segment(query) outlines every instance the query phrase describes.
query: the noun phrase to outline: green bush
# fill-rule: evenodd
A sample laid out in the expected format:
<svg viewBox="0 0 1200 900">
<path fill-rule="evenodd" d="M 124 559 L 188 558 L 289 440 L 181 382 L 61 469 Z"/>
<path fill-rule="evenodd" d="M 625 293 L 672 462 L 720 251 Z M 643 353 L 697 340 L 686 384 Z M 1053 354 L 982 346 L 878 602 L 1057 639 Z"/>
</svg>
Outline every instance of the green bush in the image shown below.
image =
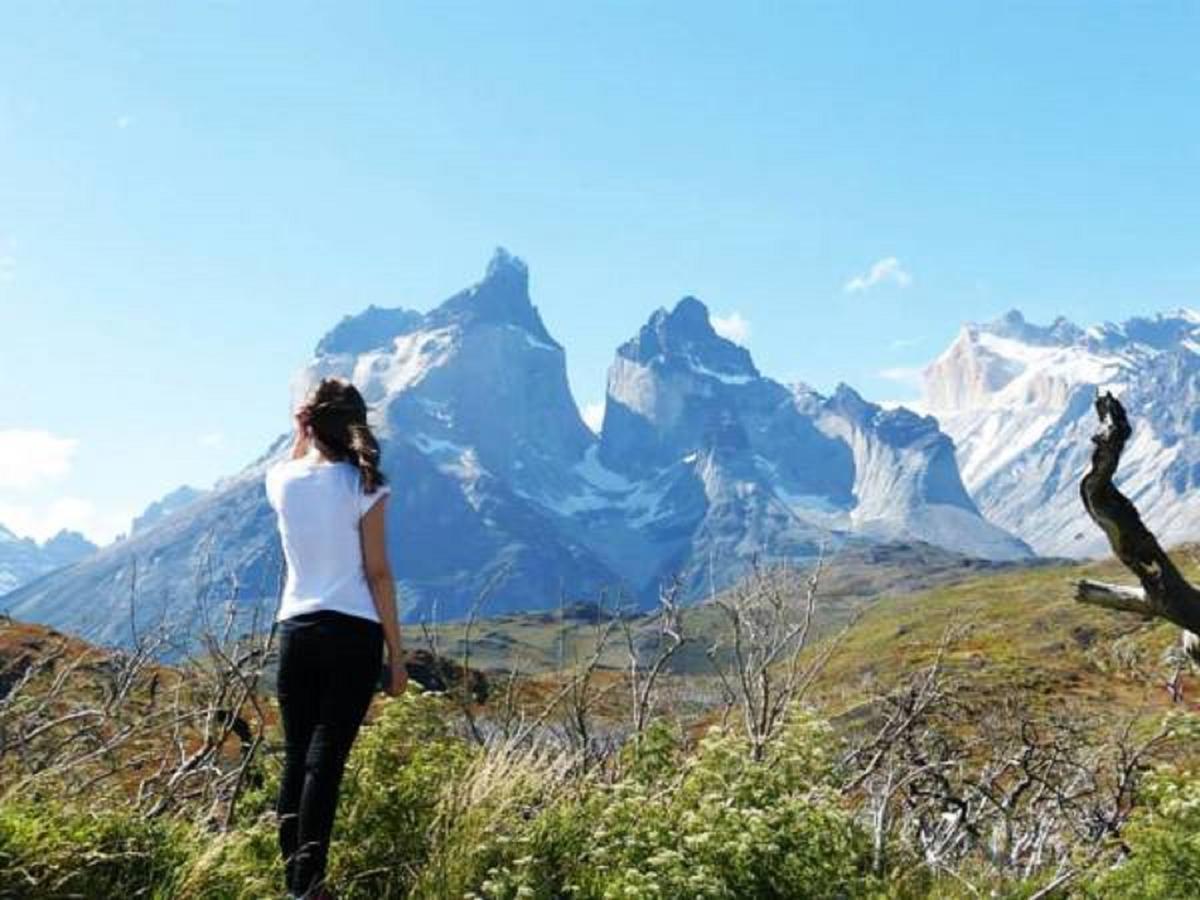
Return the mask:
<svg viewBox="0 0 1200 900">
<path fill-rule="evenodd" d="M 383 704 L 372 724 L 363 728 L 348 761 L 341 792 L 329 863 L 329 878 L 346 900 L 404 898 L 428 855 L 432 825 L 440 797 L 465 768 L 472 748 L 450 734 L 447 723 L 455 713 L 447 702 L 436 695 L 411 693 Z M 272 811 L 278 784 L 278 764 L 264 766 L 264 781 L 241 803 L 242 817 L 255 817 L 232 832 L 206 841 L 180 880 L 179 897 L 188 900 L 241 900 L 282 895 L 284 883 Z"/>
<path fill-rule="evenodd" d="M 1089 890 L 1092 896 L 1129 898 L 1133 900 L 1180 900 L 1200 897 L 1200 777 L 1164 769 L 1148 780 L 1145 789 L 1142 809 L 1133 816 L 1122 837 L 1129 850 L 1129 857 L 1096 880 Z"/>
<path fill-rule="evenodd" d="M 346 900 L 402 898 L 417 900 L 613 900 L 617 898 L 801 900 L 807 898 L 944 895 L 928 877 L 885 883 L 871 874 L 869 838 L 842 803 L 834 763 L 835 743 L 827 724 L 797 712 L 761 762 L 755 762 L 743 737 L 714 728 L 693 751 L 685 751 L 674 727 L 661 722 L 651 727 L 637 746 L 627 745 L 612 765 L 585 773 L 580 760 L 558 748 L 498 743 L 483 750 L 452 734 L 453 707 L 442 697 L 413 693 L 386 703 L 353 748 L 344 781 L 330 861 L 330 880 Z M 0 806 L 0 897 L 142 897 L 154 900 L 246 900 L 283 895 L 272 805 L 278 782 L 278 761 L 264 758 L 255 787 L 241 800 L 237 828 L 220 835 L 183 822 L 143 822 L 127 812 L 84 813 L 51 803 Z M 1106 877 L 1123 896 L 1178 897 L 1181 885 L 1200 884 L 1200 786 L 1186 781 L 1171 792 L 1163 781 L 1155 814 L 1139 820 L 1130 832 L 1136 855 L 1124 868 Z"/>
<path fill-rule="evenodd" d="M 652 762 L 610 785 L 592 780 L 543 798 L 531 793 L 528 807 L 494 823 L 492 833 L 471 832 L 477 875 L 464 894 L 486 900 L 573 898 L 605 900 L 612 898 L 801 898 L 867 896 L 881 889 L 868 873 L 870 854 L 866 837 L 838 806 L 827 749 L 832 742 L 826 727 L 805 716 L 797 716 L 763 763 L 753 763 L 744 739 L 714 730 L 682 764 L 667 767 L 660 734 L 652 742 Z M 461 857 L 468 842 L 446 845 Z"/>
<path fill-rule="evenodd" d="M 451 734 L 447 724 L 457 714 L 449 702 L 439 695 L 410 693 L 386 703 L 373 725 L 362 732 L 352 751 L 342 789 L 329 866 L 331 880 L 347 900 L 404 897 L 427 860 L 440 798 L 461 777 L 476 749 Z"/>
<path fill-rule="evenodd" d="M 163 820 L 147 821 L 122 810 L 83 811 L 70 806 L 45 803 L 35 805 L 11 801 L 0 807 L 0 898 L 98 898 L 163 898 L 175 896 L 174 884 L 192 841 L 189 827 Z"/>
<path fill-rule="evenodd" d="M 170 896 L 179 900 L 253 900 L 282 896 L 284 892 L 284 873 L 279 854 L 273 817 L 263 816 L 226 833 L 206 835 L 193 831 L 192 855 L 176 880 L 177 884 Z"/>
</svg>

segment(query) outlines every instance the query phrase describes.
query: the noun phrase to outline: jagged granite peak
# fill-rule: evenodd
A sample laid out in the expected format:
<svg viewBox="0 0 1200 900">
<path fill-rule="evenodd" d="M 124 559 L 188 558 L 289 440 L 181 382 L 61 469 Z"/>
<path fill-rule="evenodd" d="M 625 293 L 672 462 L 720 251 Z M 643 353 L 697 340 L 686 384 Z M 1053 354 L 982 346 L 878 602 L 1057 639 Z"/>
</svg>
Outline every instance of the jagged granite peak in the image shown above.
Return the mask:
<svg viewBox="0 0 1200 900">
<path fill-rule="evenodd" d="M 346 316 L 318 342 L 315 351 L 316 355 L 345 354 L 355 355 L 390 346 L 397 337 L 409 333 L 420 325 L 424 315 L 418 312 L 402 308 L 383 308 L 371 305 L 360 314 Z"/>
<path fill-rule="evenodd" d="M 717 554 L 731 565 L 739 547 L 751 546 L 750 534 L 765 542 L 763 553 L 820 540 L 816 535 L 882 534 L 888 539 L 921 539 L 998 558 L 1029 556 L 1029 547 L 981 519 L 959 478 L 951 440 L 939 430 L 937 420 L 904 409 L 888 410 L 868 402 L 844 383 L 828 399 L 804 385 L 787 387 L 759 374 L 746 351 L 712 333 L 703 304 L 691 299 L 670 313 L 660 309 L 631 341 L 622 344 L 611 367 L 598 460 L 607 468 L 633 480 L 659 479 L 691 459 L 702 473 L 706 514 L 720 516 L 722 527 L 693 526 L 721 547 L 692 545 L 692 552 Z M 732 363 L 701 362 L 697 347 L 736 348 Z M 739 510 L 747 516 L 747 533 L 734 526 Z"/>
<path fill-rule="evenodd" d="M 834 392 L 825 403 L 827 408 L 840 413 L 848 418 L 861 421 L 869 421 L 882 411 L 882 407 L 867 402 L 859 393 L 846 383 L 840 381 L 836 386 Z"/>
<path fill-rule="evenodd" d="M 658 309 L 636 335 L 617 350 L 619 355 L 636 363 L 675 366 L 719 378 L 758 378 L 759 374 L 748 350 L 716 333 L 712 325 L 707 307 L 695 297 L 688 296 L 681 299 L 672 310 Z"/>
<path fill-rule="evenodd" d="M 609 370 L 604 419 L 600 435 L 600 460 L 611 469 L 643 475 L 700 447 L 721 412 L 738 403 L 778 404 L 787 390 L 761 376 L 747 350 L 714 332 L 706 306 L 695 297 L 685 297 L 671 310 L 657 309 L 634 337 L 619 346 Z"/>
<path fill-rule="evenodd" d="M 1045 555 L 1089 556 L 1108 552 L 1104 536 L 1079 522 L 1078 483 L 1088 465 L 1095 422 L 1092 404 L 1098 390 L 1114 390 L 1128 408 L 1136 431 L 1121 464 L 1122 489 L 1136 498 L 1143 515 L 1164 541 L 1173 542 L 1200 538 L 1200 515 L 1186 493 L 1200 482 L 1200 421 L 1193 415 L 1200 396 L 1200 315 L 1188 308 L 1075 331 L 1072 342 L 1048 342 L 1035 333 L 968 329 L 926 370 L 925 404 L 955 441 L 958 463 L 968 489 L 985 516 L 1020 536 Z"/>
<path fill-rule="evenodd" d="M 501 247 L 494 253 L 480 282 L 450 298 L 426 315 L 423 327 L 430 328 L 443 327 L 451 324 L 468 325 L 475 322 L 512 325 L 523 329 L 535 340 L 562 350 L 561 346 L 551 337 L 530 297 L 528 268 L 523 260 Z"/>
<path fill-rule="evenodd" d="M 1048 326 L 1040 326 L 1030 323 L 1019 310 L 1014 308 L 990 323 L 974 326 L 980 330 L 1001 337 L 1020 341 L 1027 344 L 1045 346 L 1063 346 L 1076 343 L 1085 336 L 1084 330 L 1060 315 Z"/>
<path fill-rule="evenodd" d="M 0 595 L 4 595 L 57 569 L 70 565 L 95 553 L 98 547 L 78 532 L 63 530 L 40 545 L 31 538 L 21 538 L 0 524 Z"/>
<path fill-rule="evenodd" d="M 95 552 L 99 548 L 81 533 L 73 530 L 63 529 L 42 544 L 42 550 L 49 557 L 51 561 L 60 565 L 69 565 Z"/>
</svg>

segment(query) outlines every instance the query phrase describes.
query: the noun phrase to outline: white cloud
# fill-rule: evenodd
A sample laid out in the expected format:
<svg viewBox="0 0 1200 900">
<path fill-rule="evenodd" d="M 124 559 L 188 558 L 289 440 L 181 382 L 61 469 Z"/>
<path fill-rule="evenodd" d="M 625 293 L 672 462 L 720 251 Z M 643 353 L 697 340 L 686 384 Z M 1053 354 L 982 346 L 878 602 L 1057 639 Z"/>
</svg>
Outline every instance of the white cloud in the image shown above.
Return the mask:
<svg viewBox="0 0 1200 900">
<path fill-rule="evenodd" d="M 582 417 L 585 423 L 593 432 L 599 434 L 603 421 L 605 406 L 603 402 L 590 403 L 585 405 L 582 411 Z"/>
<path fill-rule="evenodd" d="M 61 478 L 69 472 L 78 442 L 73 439 L 60 437 L 44 430 L 30 429 L 0 429 L 0 488 L 29 488 L 42 482 Z"/>
<path fill-rule="evenodd" d="M 889 345 L 891 349 L 906 349 L 917 345 L 922 342 L 922 338 L 898 338 L 891 341 Z"/>
<path fill-rule="evenodd" d="M 725 316 L 715 315 L 711 316 L 711 324 L 718 335 L 741 345 L 745 345 L 751 335 L 751 324 L 739 312 L 735 311 Z"/>
<path fill-rule="evenodd" d="M 878 285 L 890 282 L 901 288 L 909 286 L 913 280 L 912 275 L 903 268 L 899 260 L 894 255 L 877 260 L 865 273 L 854 276 L 846 282 L 843 289 L 848 293 L 862 292 Z"/>
<path fill-rule="evenodd" d="M 16 261 L 13 256 L 5 254 L 0 254 L 0 283 L 7 283 L 12 281 L 15 275 Z"/>
<path fill-rule="evenodd" d="M 122 129 L 123 130 L 129 127 L 134 121 L 133 117 L 129 115 L 122 115 L 117 118 L 115 123 L 118 129 Z"/>
<path fill-rule="evenodd" d="M 890 381 L 917 386 L 921 384 L 923 373 L 923 367 L 912 367 L 898 366 L 884 369 L 878 372 L 879 376 Z"/>
<path fill-rule="evenodd" d="M 218 448 L 224 445 L 225 438 L 224 434 L 220 432 L 210 432 L 200 436 L 199 441 L 202 446 L 210 448 Z"/>
</svg>

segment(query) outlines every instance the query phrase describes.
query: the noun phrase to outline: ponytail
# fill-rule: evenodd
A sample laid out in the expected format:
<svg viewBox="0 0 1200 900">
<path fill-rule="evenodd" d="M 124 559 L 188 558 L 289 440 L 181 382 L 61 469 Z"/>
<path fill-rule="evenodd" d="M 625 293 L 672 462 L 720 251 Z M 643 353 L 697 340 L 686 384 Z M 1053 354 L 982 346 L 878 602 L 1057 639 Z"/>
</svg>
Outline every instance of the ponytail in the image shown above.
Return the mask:
<svg viewBox="0 0 1200 900">
<path fill-rule="evenodd" d="M 348 450 L 353 462 L 359 470 L 365 494 L 372 494 L 387 481 L 379 467 L 380 457 L 380 450 L 378 442 L 366 423 L 354 423 L 349 426 Z"/>
<path fill-rule="evenodd" d="M 367 406 L 359 391 L 349 382 L 336 378 L 327 378 L 320 382 L 304 409 L 310 426 L 322 449 L 331 457 L 349 462 L 358 469 L 365 494 L 372 494 L 387 481 L 380 467 L 380 447 L 367 422 Z"/>
</svg>

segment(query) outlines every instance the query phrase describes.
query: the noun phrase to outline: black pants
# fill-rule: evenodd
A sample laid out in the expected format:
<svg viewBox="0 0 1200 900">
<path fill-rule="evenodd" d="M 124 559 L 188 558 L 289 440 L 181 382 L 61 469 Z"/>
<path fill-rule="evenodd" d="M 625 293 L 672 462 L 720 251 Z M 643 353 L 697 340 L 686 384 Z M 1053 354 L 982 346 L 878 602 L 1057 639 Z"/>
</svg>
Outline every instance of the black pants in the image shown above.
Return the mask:
<svg viewBox="0 0 1200 900">
<path fill-rule="evenodd" d="M 322 884 L 345 761 L 370 703 L 381 669 L 383 633 L 380 623 L 359 617 L 331 611 L 318 611 L 283 620 L 279 626 L 279 661 L 277 691 L 285 740 L 286 756 L 276 809 L 279 820 L 279 843 L 285 864 L 289 891 L 300 896 Z"/>
</svg>

